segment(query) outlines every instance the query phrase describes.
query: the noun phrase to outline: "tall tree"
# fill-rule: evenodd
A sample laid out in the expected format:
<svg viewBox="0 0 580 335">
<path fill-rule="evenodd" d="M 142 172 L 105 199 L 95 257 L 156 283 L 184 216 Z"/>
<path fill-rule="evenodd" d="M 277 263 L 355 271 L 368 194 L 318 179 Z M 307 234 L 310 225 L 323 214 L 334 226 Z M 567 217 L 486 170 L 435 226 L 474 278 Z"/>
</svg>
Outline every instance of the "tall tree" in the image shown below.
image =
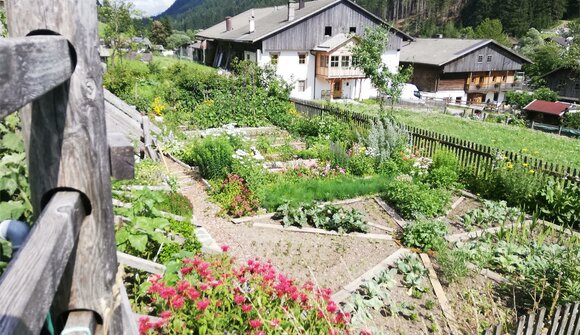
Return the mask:
<svg viewBox="0 0 580 335">
<path fill-rule="evenodd" d="M 354 47 L 352 51 L 353 57 L 357 62 L 357 66 L 364 71 L 365 75 L 370 79 L 373 85 L 378 91 L 380 95 L 379 99 L 381 112 L 384 112 L 384 96 L 390 96 L 393 103 L 399 99 L 404 85 L 409 79 L 412 73 L 412 68 L 399 68 L 399 71 L 392 72 L 382 60 L 382 55 L 388 43 L 388 29 L 384 27 L 379 26 L 365 29 L 364 35 L 359 42 Z"/>
<path fill-rule="evenodd" d="M 141 15 L 139 11 L 135 9 L 133 3 L 123 0 L 104 0 L 102 4 L 98 9 L 99 20 L 105 24 L 104 33 L 103 37 L 106 44 L 112 48 L 111 61 L 113 66 L 114 64 L 116 54 L 119 48 L 128 47 L 130 43 L 130 37 L 134 34 L 133 17 L 137 17 Z"/>
<path fill-rule="evenodd" d="M 492 39 L 499 43 L 504 45 L 508 47 L 512 47 L 510 41 L 508 37 L 503 30 L 503 26 L 500 20 L 496 19 L 489 19 L 487 18 L 480 24 L 474 29 L 474 37 L 482 39 Z"/>
<path fill-rule="evenodd" d="M 167 30 L 166 26 L 160 21 L 153 21 L 151 25 L 150 36 L 151 41 L 153 44 L 165 46 L 167 45 L 167 40 L 168 38 L 171 34 L 171 32 Z"/>
</svg>

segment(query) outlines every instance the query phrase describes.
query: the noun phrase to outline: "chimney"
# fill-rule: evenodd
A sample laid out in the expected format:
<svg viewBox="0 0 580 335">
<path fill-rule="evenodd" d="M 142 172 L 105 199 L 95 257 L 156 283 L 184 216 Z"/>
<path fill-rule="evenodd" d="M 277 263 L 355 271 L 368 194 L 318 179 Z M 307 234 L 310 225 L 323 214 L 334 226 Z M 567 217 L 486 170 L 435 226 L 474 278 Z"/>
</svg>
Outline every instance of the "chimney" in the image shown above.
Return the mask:
<svg viewBox="0 0 580 335">
<path fill-rule="evenodd" d="M 288 21 L 293 21 L 295 17 L 295 2 L 294 0 L 290 0 L 288 3 Z"/>
<path fill-rule="evenodd" d="M 298 4 L 299 2 L 298 10 L 300 10 L 304 8 L 305 6 L 305 0 L 299 0 Z"/>
<path fill-rule="evenodd" d="M 252 14 L 250 19 L 249 22 L 249 33 L 251 33 L 255 32 L 255 20 L 253 11 L 252 9 Z"/>
<path fill-rule="evenodd" d="M 231 16 L 227 16 L 226 18 L 225 16 L 226 27 L 226 31 L 230 31 L 234 29 L 233 27 L 232 18 Z"/>
</svg>

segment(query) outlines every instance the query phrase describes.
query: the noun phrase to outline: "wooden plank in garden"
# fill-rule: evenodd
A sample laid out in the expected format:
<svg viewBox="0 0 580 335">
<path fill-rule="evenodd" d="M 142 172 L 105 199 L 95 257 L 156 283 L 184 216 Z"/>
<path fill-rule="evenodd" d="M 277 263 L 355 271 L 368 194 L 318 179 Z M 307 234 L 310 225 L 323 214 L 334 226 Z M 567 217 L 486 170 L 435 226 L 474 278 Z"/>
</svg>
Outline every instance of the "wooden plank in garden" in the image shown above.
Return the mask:
<svg viewBox="0 0 580 335">
<path fill-rule="evenodd" d="M 551 335 L 555 335 L 557 334 L 557 330 L 559 323 L 562 306 L 560 305 L 559 305 L 556 310 L 553 317 L 552 318 L 551 327 L 550 325 L 550 330 L 549 334 Z"/>
<path fill-rule="evenodd" d="M 157 274 L 164 274 L 166 270 L 166 266 L 144 259 L 140 258 L 124 253 L 118 251 L 117 256 L 119 263 L 133 268 L 145 271 L 150 273 Z"/>
<path fill-rule="evenodd" d="M 21 110 L 24 137 L 28 156 L 31 199 L 35 215 L 38 215 L 47 198 L 57 189 L 74 189 L 81 193 L 87 215 L 82 224 L 78 239 L 78 246 L 61 280 L 59 290 L 53 303 L 53 310 L 57 316 L 69 310 L 91 310 L 97 313 L 105 326 L 121 321 L 119 317 L 112 315 L 113 298 L 112 290 L 117 270 L 116 248 L 114 232 L 110 172 L 102 81 L 102 68 L 98 52 L 97 5 L 96 1 L 60 0 L 9 0 L 6 4 L 9 31 L 11 37 L 23 37 L 36 29 L 56 32 L 68 40 L 76 52 L 76 66 L 70 80 L 45 94 Z M 109 329 L 102 329 L 103 333 L 107 333 Z"/>
<path fill-rule="evenodd" d="M 121 307 L 121 311 L 123 314 L 123 335 L 138 335 L 140 334 L 137 321 L 135 318 L 133 313 L 131 309 L 131 305 L 124 285 L 121 285 L 120 289 Z"/>
<path fill-rule="evenodd" d="M 129 180 L 134 178 L 134 173 L 135 155 L 133 146 L 127 137 L 120 133 L 109 133 L 107 137 L 109 145 L 110 162 L 111 170 L 111 175 L 118 180 Z"/>
<path fill-rule="evenodd" d="M 40 215 L 32 229 L 28 238 L 1 278 L 0 289 L 0 334 L 39 334 L 56 292 L 62 275 L 73 250 L 82 222 L 85 217 L 85 209 L 81 199 L 81 195 L 77 192 L 58 192 L 53 197 Z"/>
<path fill-rule="evenodd" d="M 61 36 L 32 36 L 6 39 L 0 39 L 0 53 L 1 57 L 0 76 L 0 119 L 22 107 L 37 98 L 43 95 L 69 79 L 74 69 L 73 59 L 66 38 Z"/>
</svg>

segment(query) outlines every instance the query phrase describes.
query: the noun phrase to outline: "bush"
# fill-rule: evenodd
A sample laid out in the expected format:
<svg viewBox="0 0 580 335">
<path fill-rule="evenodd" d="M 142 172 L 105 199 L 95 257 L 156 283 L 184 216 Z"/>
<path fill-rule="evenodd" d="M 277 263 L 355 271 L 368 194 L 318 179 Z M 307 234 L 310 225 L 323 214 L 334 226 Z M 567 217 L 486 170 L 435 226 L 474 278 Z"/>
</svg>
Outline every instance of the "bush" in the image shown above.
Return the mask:
<svg viewBox="0 0 580 335">
<path fill-rule="evenodd" d="M 580 186 L 576 183 L 571 182 L 566 184 L 565 180 L 549 178 L 548 180 L 538 193 L 537 199 L 537 203 L 541 211 L 541 215 L 546 219 L 558 224 L 571 227 L 576 229 L 580 228 Z"/>
<path fill-rule="evenodd" d="M 453 283 L 459 279 L 464 278 L 468 276 L 470 272 L 469 268 L 467 266 L 467 262 L 469 258 L 468 254 L 462 249 L 457 249 L 441 248 L 437 256 L 437 262 L 440 267 L 443 279 L 448 283 Z"/>
<path fill-rule="evenodd" d="M 186 163 L 193 166 L 198 165 L 202 177 L 208 179 L 220 179 L 225 177 L 231 171 L 233 160 L 234 149 L 226 136 L 222 136 L 218 137 L 207 137 L 200 141 L 195 141 L 186 149 L 181 158 Z"/>
<path fill-rule="evenodd" d="M 576 112 L 578 113 L 566 113 L 564 117 L 563 124 L 564 127 L 576 129 L 580 129 L 580 113 Z"/>
<path fill-rule="evenodd" d="M 259 203 L 253 192 L 248 188 L 244 179 L 239 176 L 231 173 L 222 183 L 218 191 L 214 194 L 214 198 L 222 207 L 227 214 L 236 217 L 240 217 L 250 215 L 256 212 L 259 207 Z"/>
<path fill-rule="evenodd" d="M 458 171 L 458 161 L 454 153 L 448 150 L 438 150 L 434 155 L 430 171 L 426 179 L 431 186 L 436 188 L 453 189 L 458 187 L 459 174 Z"/>
<path fill-rule="evenodd" d="M 227 255 L 220 255 L 206 260 L 198 256 L 180 261 L 175 263 L 163 279 L 156 275 L 151 276 L 142 289 L 148 292 L 152 312 L 161 318 L 154 322 L 147 317 L 141 317 L 139 327 L 141 334 L 219 334 L 259 334 L 293 334 L 298 329 L 307 334 L 344 334 L 351 315 L 343 312 L 331 298 L 332 290 L 320 288 L 309 282 L 300 286 L 292 279 L 278 273 L 271 263 L 249 260 L 245 265 L 235 266 L 236 262 Z"/>
<path fill-rule="evenodd" d="M 421 217 L 431 218 L 441 214 L 443 214 L 451 199 L 450 194 L 446 191 L 439 189 L 431 189 L 424 183 L 415 183 L 405 180 L 395 180 L 387 185 L 383 198 L 392 205 L 403 218 L 408 219 L 415 219 Z"/>
<path fill-rule="evenodd" d="M 407 142 L 407 137 L 405 132 L 397 125 L 393 119 L 392 119 L 385 116 L 380 119 L 374 121 L 371 130 L 369 131 L 368 136 L 364 141 L 368 154 L 376 159 L 378 166 L 394 157 L 394 154 L 400 151 L 404 148 Z"/>
<path fill-rule="evenodd" d="M 435 250 L 433 251 L 441 250 L 445 245 L 445 240 L 444 238 L 447 232 L 447 226 L 444 222 L 429 220 L 420 220 L 409 224 L 403 229 L 401 242 L 406 246 L 421 249 L 423 252 Z"/>
</svg>

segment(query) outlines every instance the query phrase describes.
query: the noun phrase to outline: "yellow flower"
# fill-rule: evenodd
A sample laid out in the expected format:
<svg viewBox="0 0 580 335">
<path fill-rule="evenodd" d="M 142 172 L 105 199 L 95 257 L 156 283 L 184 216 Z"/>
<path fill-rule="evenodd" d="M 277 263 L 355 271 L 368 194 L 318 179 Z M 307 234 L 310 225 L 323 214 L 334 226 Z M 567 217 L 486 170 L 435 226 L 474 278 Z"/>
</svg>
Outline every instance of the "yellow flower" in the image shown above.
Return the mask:
<svg viewBox="0 0 580 335">
<path fill-rule="evenodd" d="M 532 169 L 530 170 L 529 171 L 530 174 L 532 174 L 536 172 Z"/>
<path fill-rule="evenodd" d="M 525 167 L 528 167 L 530 165 L 527 163 L 523 163 L 524 168 Z"/>
<path fill-rule="evenodd" d="M 152 105 L 152 111 L 158 116 L 162 114 L 165 108 L 165 106 L 162 102 L 160 97 L 156 97 L 153 102 Z"/>
<path fill-rule="evenodd" d="M 522 152 L 526 152 L 529 150 L 527 148 L 523 148 L 522 151 Z"/>
<path fill-rule="evenodd" d="M 505 166 L 505 169 L 509 169 L 508 170 L 513 168 L 513 164 L 511 162 L 507 162 Z"/>
</svg>

